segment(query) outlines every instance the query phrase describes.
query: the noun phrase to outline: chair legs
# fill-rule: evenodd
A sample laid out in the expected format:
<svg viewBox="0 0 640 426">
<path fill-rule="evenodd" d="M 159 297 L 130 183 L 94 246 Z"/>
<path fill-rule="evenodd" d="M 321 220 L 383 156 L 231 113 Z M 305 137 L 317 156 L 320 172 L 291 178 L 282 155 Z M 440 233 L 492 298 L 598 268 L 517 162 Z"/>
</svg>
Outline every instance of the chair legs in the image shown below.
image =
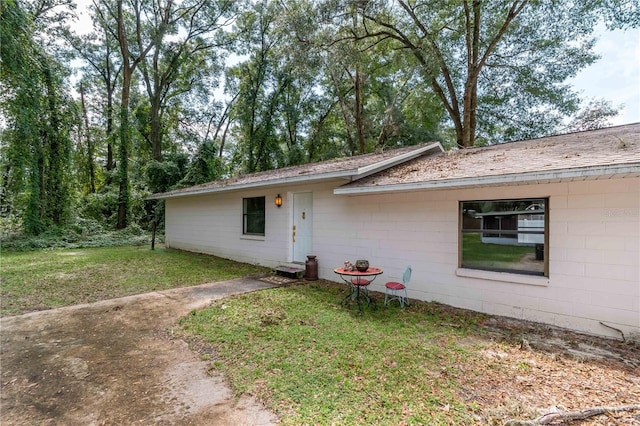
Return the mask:
<svg viewBox="0 0 640 426">
<path fill-rule="evenodd" d="M 396 290 L 397 289 L 386 288 L 384 305 L 386 306 L 388 303 L 394 300 L 398 300 L 401 307 L 409 306 L 406 287 L 405 288 Z M 404 292 L 402 293 L 399 292 Z"/>
</svg>

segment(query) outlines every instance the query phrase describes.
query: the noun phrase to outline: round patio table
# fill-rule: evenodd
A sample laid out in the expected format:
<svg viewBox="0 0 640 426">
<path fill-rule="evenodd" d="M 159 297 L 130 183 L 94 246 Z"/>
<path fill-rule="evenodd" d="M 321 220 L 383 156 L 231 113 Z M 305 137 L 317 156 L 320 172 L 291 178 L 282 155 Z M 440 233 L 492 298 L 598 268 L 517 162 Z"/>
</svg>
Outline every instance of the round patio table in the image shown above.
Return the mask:
<svg viewBox="0 0 640 426">
<path fill-rule="evenodd" d="M 362 272 L 357 270 L 348 270 L 344 268 L 338 268 L 334 269 L 334 273 L 338 274 L 343 280 L 343 281 L 349 285 L 350 291 L 348 295 L 343 299 L 343 303 L 347 301 L 350 298 L 355 299 L 360 309 L 361 309 L 361 297 L 365 297 L 367 304 L 371 304 L 371 300 L 368 294 L 368 286 L 374 281 L 377 276 L 382 274 L 383 272 L 382 268 L 373 267 L 369 267 L 366 271 Z M 363 291 L 361 295 L 361 287 Z"/>
</svg>

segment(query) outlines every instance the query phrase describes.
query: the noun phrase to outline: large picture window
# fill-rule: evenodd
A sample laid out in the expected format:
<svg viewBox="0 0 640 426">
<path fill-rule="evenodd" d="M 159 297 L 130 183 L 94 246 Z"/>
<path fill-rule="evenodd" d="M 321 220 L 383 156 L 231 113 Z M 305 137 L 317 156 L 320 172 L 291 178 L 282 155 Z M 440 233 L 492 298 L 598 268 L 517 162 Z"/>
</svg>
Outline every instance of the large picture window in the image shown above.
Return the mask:
<svg viewBox="0 0 640 426">
<path fill-rule="evenodd" d="M 265 235 L 265 197 L 255 197 L 251 198 L 243 198 L 243 234 L 248 235 Z"/>
<path fill-rule="evenodd" d="M 548 263 L 545 249 L 548 241 L 548 199 L 544 198 L 530 199 L 469 201 L 460 202 L 460 266 L 464 268 L 548 276 Z"/>
</svg>

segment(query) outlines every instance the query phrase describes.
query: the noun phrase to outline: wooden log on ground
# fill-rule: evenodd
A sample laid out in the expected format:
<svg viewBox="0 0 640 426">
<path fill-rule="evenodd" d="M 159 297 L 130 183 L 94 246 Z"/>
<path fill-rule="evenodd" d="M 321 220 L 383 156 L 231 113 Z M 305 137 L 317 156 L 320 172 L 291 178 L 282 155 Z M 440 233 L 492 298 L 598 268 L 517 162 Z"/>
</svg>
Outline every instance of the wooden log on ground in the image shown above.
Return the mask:
<svg viewBox="0 0 640 426">
<path fill-rule="evenodd" d="M 640 405 L 624 405 L 626 406 L 610 407 L 593 407 L 578 411 L 559 411 L 545 414 L 533 420 L 510 420 L 505 423 L 505 426 L 527 426 L 554 425 L 563 424 L 571 421 L 582 420 L 595 416 L 611 413 L 630 411 L 640 411 Z"/>
</svg>

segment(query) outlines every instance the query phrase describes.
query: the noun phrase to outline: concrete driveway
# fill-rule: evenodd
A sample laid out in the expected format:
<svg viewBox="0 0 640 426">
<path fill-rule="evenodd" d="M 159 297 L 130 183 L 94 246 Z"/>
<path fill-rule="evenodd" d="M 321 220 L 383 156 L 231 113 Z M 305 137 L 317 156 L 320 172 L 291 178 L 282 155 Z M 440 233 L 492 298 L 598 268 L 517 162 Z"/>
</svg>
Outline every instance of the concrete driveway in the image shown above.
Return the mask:
<svg viewBox="0 0 640 426">
<path fill-rule="evenodd" d="M 0 320 L 1 345 L 0 350 L 1 386 L 0 397 L 0 424 L 5 425 L 63 424 L 68 425 L 178 424 L 191 425 L 268 425 L 277 423 L 277 418 L 248 395 L 236 400 L 220 375 L 208 372 L 208 363 L 200 360 L 184 341 L 173 337 L 170 331 L 177 319 L 191 310 L 204 307 L 214 300 L 241 293 L 269 288 L 275 285 L 253 279 L 239 279 L 152 293 L 4 318 Z"/>
</svg>

